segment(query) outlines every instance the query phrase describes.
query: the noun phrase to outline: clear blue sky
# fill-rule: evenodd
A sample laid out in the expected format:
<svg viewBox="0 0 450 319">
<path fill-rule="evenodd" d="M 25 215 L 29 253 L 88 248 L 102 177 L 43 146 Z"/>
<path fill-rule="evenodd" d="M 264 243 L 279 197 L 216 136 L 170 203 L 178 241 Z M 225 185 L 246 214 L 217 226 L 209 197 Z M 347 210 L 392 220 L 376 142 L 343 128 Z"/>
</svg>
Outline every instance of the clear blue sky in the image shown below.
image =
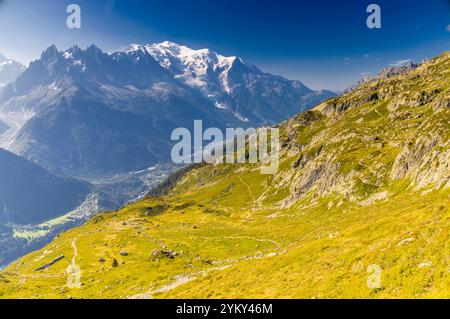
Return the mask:
<svg viewBox="0 0 450 319">
<path fill-rule="evenodd" d="M 196 48 L 208 47 L 225 55 L 238 55 L 266 71 L 302 81 L 313 88 L 343 89 L 360 78 L 362 73 L 375 73 L 382 67 L 403 60 L 419 61 L 450 49 L 450 0 L 444 0 L 341 0 L 292 1 L 246 0 L 90 0 L 0 0 L 0 52 L 12 58 L 25 62 L 36 59 L 45 48 L 52 44 L 64 49 L 74 44 L 85 46 L 94 43 L 106 51 L 114 51 L 125 47 L 131 43 L 150 43 L 168 40 Z M 67 29 L 65 7 L 71 3 L 80 4 L 82 11 L 82 28 L 78 30 Z M 372 2 L 381 5 L 382 28 L 377 30 L 366 28 L 366 6 Z"/>
</svg>

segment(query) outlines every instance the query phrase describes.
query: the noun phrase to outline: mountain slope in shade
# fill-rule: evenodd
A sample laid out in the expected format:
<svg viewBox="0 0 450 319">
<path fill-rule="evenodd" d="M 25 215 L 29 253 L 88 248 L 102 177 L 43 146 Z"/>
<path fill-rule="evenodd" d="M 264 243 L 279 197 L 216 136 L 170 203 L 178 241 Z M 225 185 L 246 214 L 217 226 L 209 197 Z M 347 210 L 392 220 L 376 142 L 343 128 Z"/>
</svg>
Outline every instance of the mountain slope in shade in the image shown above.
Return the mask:
<svg viewBox="0 0 450 319">
<path fill-rule="evenodd" d="M 6 150 L 0 149 L 0 228 L 1 232 L 0 241 L 0 268 L 31 251 L 40 248 L 51 240 L 60 232 L 83 223 L 97 212 L 115 207 L 113 203 L 109 200 L 107 195 L 98 190 L 89 183 L 70 178 L 53 175 L 37 165 Z"/>
<path fill-rule="evenodd" d="M 35 224 L 61 215 L 75 208 L 81 204 L 92 190 L 89 184 L 75 180 L 66 178 L 61 178 L 53 175 L 36 165 L 7 151 L 0 149 L 0 223 L 5 224 Z"/>
<path fill-rule="evenodd" d="M 25 69 L 25 66 L 24 66 L 20 63 L 11 59 L 6 58 L 5 56 L 0 53 L 0 87 L 2 87 L 9 83 L 13 82 Z"/>
<path fill-rule="evenodd" d="M 280 124 L 280 169 L 275 175 L 262 175 L 258 164 L 222 164 L 197 166 L 174 175 L 142 201 L 129 205 L 118 211 L 97 215 L 88 223 L 63 234 L 45 248 L 24 257 L 0 273 L 0 297 L 71 298 L 448 298 L 450 294 L 449 258 L 450 236 L 450 52 L 445 53 L 407 72 L 368 82 L 341 96 L 329 100 Z M 67 285 L 67 268 L 72 261 L 81 269 L 81 289 L 70 289 Z M 69 256 L 44 270 L 33 271 L 62 255 Z"/>
</svg>

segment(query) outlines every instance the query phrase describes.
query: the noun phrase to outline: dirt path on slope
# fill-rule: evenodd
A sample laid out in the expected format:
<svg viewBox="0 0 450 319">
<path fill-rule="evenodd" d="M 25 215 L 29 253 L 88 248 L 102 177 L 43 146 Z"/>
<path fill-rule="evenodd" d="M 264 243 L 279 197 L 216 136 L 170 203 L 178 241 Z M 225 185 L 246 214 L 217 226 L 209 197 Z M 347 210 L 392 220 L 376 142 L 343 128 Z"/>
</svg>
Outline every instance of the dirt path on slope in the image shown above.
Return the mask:
<svg viewBox="0 0 450 319">
<path fill-rule="evenodd" d="M 76 265 L 76 259 L 78 255 L 78 251 L 77 249 L 76 242 L 77 238 L 74 238 L 71 244 L 73 248 L 74 254 L 72 259 L 72 263 L 70 264 L 75 265 Z"/>
<path fill-rule="evenodd" d="M 238 176 L 238 178 L 243 185 L 247 188 L 249 195 L 252 199 L 253 203 L 253 207 L 254 205 L 256 201 L 256 200 L 254 196 L 251 191 L 251 189 L 248 184 L 244 182 L 240 176 Z"/>
</svg>

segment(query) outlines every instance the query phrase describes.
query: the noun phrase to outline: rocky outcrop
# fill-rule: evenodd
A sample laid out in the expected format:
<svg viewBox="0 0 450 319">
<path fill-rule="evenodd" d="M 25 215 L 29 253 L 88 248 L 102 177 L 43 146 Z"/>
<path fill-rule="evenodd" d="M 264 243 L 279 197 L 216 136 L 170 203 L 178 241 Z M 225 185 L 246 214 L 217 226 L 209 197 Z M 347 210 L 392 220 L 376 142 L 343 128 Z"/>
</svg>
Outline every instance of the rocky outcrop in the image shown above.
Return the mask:
<svg viewBox="0 0 450 319">
<path fill-rule="evenodd" d="M 282 145 L 282 153 L 292 158 L 288 170 L 279 173 L 274 179 L 277 190 L 289 186 L 289 195 L 279 203 L 284 207 L 290 206 L 306 195 L 326 196 L 335 193 L 365 205 L 389 196 L 386 190 L 392 182 L 404 179 L 409 181 L 409 186 L 415 189 L 448 187 L 450 183 L 450 149 L 449 145 L 450 127 L 450 109 L 449 80 L 450 61 L 448 52 L 439 57 L 418 65 L 410 65 L 400 68 L 383 70 L 379 77 L 356 88 L 340 97 L 330 99 L 318 105 L 312 111 L 299 115 L 286 123 L 286 137 Z M 310 134 L 311 138 L 305 142 L 305 135 Z"/>
<path fill-rule="evenodd" d="M 435 99 L 432 103 L 432 107 L 435 112 L 438 112 L 446 109 L 450 109 L 450 92 L 446 92 L 446 93 L 441 95 Z"/>
<path fill-rule="evenodd" d="M 427 135 L 418 137 L 417 140 L 408 145 L 404 146 L 396 159 L 391 172 L 391 177 L 396 180 L 407 178 L 413 181 L 414 188 L 419 189 L 431 184 L 438 188 L 444 186 L 448 186 L 450 179 L 450 144 L 448 140 L 444 142 L 439 134 L 434 133 Z"/>
</svg>

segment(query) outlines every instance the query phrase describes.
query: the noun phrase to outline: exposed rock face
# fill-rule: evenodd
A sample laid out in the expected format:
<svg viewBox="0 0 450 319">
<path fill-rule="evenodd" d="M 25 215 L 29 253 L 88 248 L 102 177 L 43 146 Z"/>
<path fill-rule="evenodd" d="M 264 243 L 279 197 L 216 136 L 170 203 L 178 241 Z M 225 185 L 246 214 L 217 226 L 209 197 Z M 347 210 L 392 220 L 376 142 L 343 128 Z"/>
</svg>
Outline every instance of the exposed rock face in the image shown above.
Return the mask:
<svg viewBox="0 0 450 319">
<path fill-rule="evenodd" d="M 450 108 L 450 92 L 446 92 L 448 93 L 446 95 L 442 95 L 433 100 L 432 106 L 434 111 L 436 112 Z"/>
<path fill-rule="evenodd" d="M 389 194 L 385 191 L 394 181 L 404 180 L 413 189 L 449 187 L 450 181 L 450 111 L 449 107 L 450 77 L 450 53 L 445 53 L 435 59 L 425 62 L 419 66 L 412 65 L 404 68 L 382 72 L 383 76 L 364 84 L 340 97 L 330 99 L 318 105 L 311 111 L 302 114 L 286 123 L 286 138 L 281 153 L 293 158 L 289 168 L 273 178 L 278 188 L 289 187 L 289 195 L 279 203 L 284 207 L 291 205 L 311 192 L 319 196 L 338 194 L 365 205 L 379 199 L 378 194 Z M 310 139 L 297 140 L 306 132 L 310 132 Z"/>
<path fill-rule="evenodd" d="M 411 146 L 404 146 L 400 153 L 397 157 L 393 166 L 391 176 L 394 179 L 401 179 L 406 177 L 412 180 L 415 188 L 422 188 L 433 183 L 435 187 L 439 187 L 449 185 L 450 177 L 450 145 L 449 140 L 443 141 L 441 136 L 436 133 L 425 136 L 419 136 Z"/>
</svg>

